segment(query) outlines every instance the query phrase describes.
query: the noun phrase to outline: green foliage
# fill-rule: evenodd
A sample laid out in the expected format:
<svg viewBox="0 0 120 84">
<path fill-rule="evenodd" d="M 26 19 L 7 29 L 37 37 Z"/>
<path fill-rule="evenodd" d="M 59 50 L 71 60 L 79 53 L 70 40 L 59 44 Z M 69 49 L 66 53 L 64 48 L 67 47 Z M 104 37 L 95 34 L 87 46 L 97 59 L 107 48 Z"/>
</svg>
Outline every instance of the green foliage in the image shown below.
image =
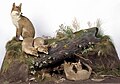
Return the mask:
<svg viewBox="0 0 120 84">
<path fill-rule="evenodd" d="M 71 27 L 69 26 L 64 26 L 62 23 L 59 27 L 61 28 L 57 30 L 57 37 L 60 38 L 64 38 L 64 37 L 68 38 L 72 38 L 73 36 L 73 31 Z"/>
</svg>

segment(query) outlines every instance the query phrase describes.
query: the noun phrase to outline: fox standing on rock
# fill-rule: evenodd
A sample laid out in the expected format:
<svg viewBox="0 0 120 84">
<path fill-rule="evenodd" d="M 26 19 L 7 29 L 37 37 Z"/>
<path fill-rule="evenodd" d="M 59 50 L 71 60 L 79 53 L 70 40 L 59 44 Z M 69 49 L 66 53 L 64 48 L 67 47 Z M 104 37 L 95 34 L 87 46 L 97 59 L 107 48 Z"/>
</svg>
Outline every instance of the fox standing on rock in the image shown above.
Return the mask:
<svg viewBox="0 0 120 84">
<path fill-rule="evenodd" d="M 21 8 L 22 4 L 21 2 L 19 6 L 14 5 L 16 4 L 14 2 L 13 5 L 11 12 L 12 21 L 13 23 L 16 27 L 16 38 L 18 41 L 21 35 L 23 38 L 23 39 L 26 38 L 30 37 L 34 38 L 35 34 L 35 30 L 33 25 L 30 20 L 26 17 L 22 15 Z"/>
</svg>

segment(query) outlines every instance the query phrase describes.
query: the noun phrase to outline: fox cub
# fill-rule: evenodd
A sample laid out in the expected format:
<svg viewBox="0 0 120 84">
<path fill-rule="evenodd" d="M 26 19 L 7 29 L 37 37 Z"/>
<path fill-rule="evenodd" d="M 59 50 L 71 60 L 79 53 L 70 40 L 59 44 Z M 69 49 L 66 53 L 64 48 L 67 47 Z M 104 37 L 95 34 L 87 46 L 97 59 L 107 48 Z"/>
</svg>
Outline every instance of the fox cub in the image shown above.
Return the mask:
<svg viewBox="0 0 120 84">
<path fill-rule="evenodd" d="M 33 56 L 38 56 L 37 48 L 36 50 L 33 46 L 33 44 L 34 38 L 30 37 L 23 39 L 22 46 L 22 51 L 26 53 L 26 54 L 35 55 Z"/>
<path fill-rule="evenodd" d="M 48 45 L 45 45 L 45 39 L 44 39 L 41 37 L 36 37 L 34 40 L 34 45 L 33 43 L 34 47 L 39 51 L 37 52 L 42 52 L 46 54 L 48 54 Z"/>
<path fill-rule="evenodd" d="M 92 69 L 89 65 L 84 63 L 84 65 L 90 70 L 88 71 L 84 69 L 82 69 L 82 65 L 81 65 L 80 61 L 76 63 L 72 63 L 68 62 L 68 64 L 65 60 L 64 65 L 64 71 L 67 79 L 72 80 L 84 80 L 89 79 L 90 75 L 91 75 Z M 76 73 L 73 69 L 73 67 L 75 67 L 77 71 Z"/>
<path fill-rule="evenodd" d="M 20 35 L 21 36 L 24 38 L 22 39 L 30 37 L 34 38 L 35 34 L 35 30 L 33 25 L 30 20 L 26 17 L 22 15 L 21 8 L 22 4 L 21 2 L 19 6 L 14 5 L 16 4 L 14 2 L 13 5 L 11 12 L 12 21 L 13 23 L 16 27 L 16 37 L 18 41 L 19 39 Z"/>
<path fill-rule="evenodd" d="M 42 52 L 46 54 L 48 54 L 48 45 L 44 45 L 44 39 L 40 37 L 35 38 L 35 39 L 31 37 L 30 37 L 23 39 L 22 46 L 22 51 L 26 53 L 31 55 L 38 56 L 38 52 Z"/>
<path fill-rule="evenodd" d="M 44 45 L 45 43 L 45 39 L 44 39 L 41 37 L 36 37 L 34 40 L 34 47 L 37 48 L 41 45 Z"/>
</svg>

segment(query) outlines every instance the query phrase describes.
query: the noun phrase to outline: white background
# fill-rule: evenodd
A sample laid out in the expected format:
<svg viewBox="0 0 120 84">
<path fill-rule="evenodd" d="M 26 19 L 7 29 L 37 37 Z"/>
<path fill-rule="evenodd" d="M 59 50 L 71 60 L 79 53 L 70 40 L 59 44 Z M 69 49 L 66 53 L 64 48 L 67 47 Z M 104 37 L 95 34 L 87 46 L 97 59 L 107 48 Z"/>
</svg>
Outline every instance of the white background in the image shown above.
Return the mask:
<svg viewBox="0 0 120 84">
<path fill-rule="evenodd" d="M 80 27 L 83 28 L 87 28 L 87 22 L 89 21 L 93 23 L 99 18 L 100 18 L 103 24 L 102 25 L 102 29 L 103 29 L 105 34 L 110 35 L 112 39 L 118 53 L 118 54 L 120 58 L 120 30 L 120 0 L 1 0 L 0 5 L 0 66 L 1 66 L 3 59 L 5 55 L 5 45 L 8 40 L 12 39 L 13 36 L 15 36 L 16 29 L 14 25 L 12 23 L 10 14 L 12 6 L 12 5 L 15 1 L 17 6 L 20 3 L 22 3 L 22 10 L 23 14 L 31 20 L 35 28 L 36 32 L 36 36 L 40 36 L 44 35 L 51 36 L 55 36 L 56 31 L 59 27 L 60 24 L 72 25 L 72 20 L 76 17 L 80 24 Z"/>
</svg>

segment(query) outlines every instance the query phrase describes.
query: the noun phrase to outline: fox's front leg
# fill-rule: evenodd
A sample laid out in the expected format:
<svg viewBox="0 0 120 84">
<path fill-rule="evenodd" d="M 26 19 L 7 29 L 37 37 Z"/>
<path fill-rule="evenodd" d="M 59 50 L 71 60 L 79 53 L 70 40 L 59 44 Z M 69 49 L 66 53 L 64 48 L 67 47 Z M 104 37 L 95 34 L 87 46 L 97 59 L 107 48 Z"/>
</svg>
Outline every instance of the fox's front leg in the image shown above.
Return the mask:
<svg viewBox="0 0 120 84">
<path fill-rule="evenodd" d="M 16 39 L 19 40 L 20 36 L 22 33 L 22 28 L 16 28 Z"/>
</svg>

